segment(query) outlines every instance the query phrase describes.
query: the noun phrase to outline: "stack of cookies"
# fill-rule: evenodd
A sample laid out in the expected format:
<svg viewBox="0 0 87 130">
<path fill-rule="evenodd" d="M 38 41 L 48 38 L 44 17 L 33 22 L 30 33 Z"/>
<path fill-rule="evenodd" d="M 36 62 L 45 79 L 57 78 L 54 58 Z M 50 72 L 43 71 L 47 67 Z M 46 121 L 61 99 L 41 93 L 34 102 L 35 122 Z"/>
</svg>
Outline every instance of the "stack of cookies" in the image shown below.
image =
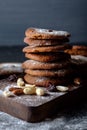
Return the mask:
<svg viewBox="0 0 87 130">
<path fill-rule="evenodd" d="M 28 46 L 24 48 L 23 49 L 24 54 L 25 52 L 25 57 L 28 58 L 22 65 L 24 69 L 25 73 L 24 78 L 27 83 L 32 84 L 39 86 L 47 87 L 50 85 L 48 84 L 59 85 L 65 85 L 71 82 L 72 75 L 73 71 L 70 66 L 70 59 L 71 59 L 70 55 L 64 52 L 64 50 L 72 48 L 71 47 L 71 45 L 69 43 L 69 39 L 70 35 L 68 32 L 64 31 L 60 31 L 44 29 L 32 28 L 28 28 L 25 32 L 25 36 L 24 41 Z"/>
</svg>

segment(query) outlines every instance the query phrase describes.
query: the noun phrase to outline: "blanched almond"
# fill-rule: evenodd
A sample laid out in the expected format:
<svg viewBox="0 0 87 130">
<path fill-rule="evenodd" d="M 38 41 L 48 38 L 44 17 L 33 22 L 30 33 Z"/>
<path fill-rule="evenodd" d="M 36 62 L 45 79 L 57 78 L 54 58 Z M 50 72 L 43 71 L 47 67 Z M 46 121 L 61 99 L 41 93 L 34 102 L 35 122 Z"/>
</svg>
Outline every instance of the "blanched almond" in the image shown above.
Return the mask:
<svg viewBox="0 0 87 130">
<path fill-rule="evenodd" d="M 27 84 L 25 84 L 25 87 L 35 87 L 35 85 Z"/>
<path fill-rule="evenodd" d="M 59 91 L 64 92 L 69 90 L 69 88 L 65 86 L 56 86 L 56 89 Z"/>
<path fill-rule="evenodd" d="M 36 88 L 34 87 L 25 87 L 23 90 L 24 94 L 29 94 L 32 95 L 30 94 L 35 94 L 36 90 Z"/>
<path fill-rule="evenodd" d="M 11 97 L 15 95 L 11 92 L 9 91 L 4 91 L 3 94 L 5 97 Z"/>
<path fill-rule="evenodd" d="M 80 85 L 81 83 L 81 79 L 79 78 L 75 78 L 74 81 L 75 84 Z"/>
<path fill-rule="evenodd" d="M 40 88 L 36 88 L 36 94 L 40 96 L 43 96 L 45 93 L 44 89 Z"/>
<path fill-rule="evenodd" d="M 25 84 L 22 78 L 18 78 L 17 82 L 17 86 L 19 86 L 20 87 L 25 85 Z"/>
</svg>

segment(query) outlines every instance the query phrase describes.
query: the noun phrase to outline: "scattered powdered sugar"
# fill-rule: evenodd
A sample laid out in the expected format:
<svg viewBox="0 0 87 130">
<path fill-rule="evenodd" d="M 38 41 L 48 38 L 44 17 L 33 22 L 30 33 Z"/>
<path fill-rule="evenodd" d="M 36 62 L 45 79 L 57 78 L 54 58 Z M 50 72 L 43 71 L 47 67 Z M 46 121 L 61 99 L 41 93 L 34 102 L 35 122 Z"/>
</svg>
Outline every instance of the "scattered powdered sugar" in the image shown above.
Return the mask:
<svg viewBox="0 0 87 130">
<path fill-rule="evenodd" d="M 4 91 L 0 90 L 0 95 L 3 95 L 3 92 Z"/>
<path fill-rule="evenodd" d="M 1 63 L 0 66 L 0 73 L 1 71 L 0 75 L 3 75 L 3 73 L 14 73 L 14 72 L 18 73 L 22 73 L 23 72 L 22 65 L 21 63 Z"/>
<path fill-rule="evenodd" d="M 21 63 L 6 63 L 4 64 L 3 62 L 1 65 L 0 63 L 0 67 L 6 68 L 9 67 L 9 68 L 14 67 L 21 67 Z"/>
<path fill-rule="evenodd" d="M 4 88 L 4 91 L 10 91 L 8 90 L 12 87 L 17 87 L 18 89 L 18 86 L 13 84 L 11 85 L 9 85 Z"/>
<path fill-rule="evenodd" d="M 15 101 L 19 103 L 23 104 L 30 107 L 33 106 L 33 107 L 41 105 L 54 99 L 59 97 L 59 96 L 63 95 L 62 91 L 61 93 L 56 92 L 54 93 L 48 92 L 47 91 L 48 95 L 41 96 L 33 95 L 28 95 L 16 96 L 13 98 L 11 99 L 14 100 L 13 103 Z"/>
<path fill-rule="evenodd" d="M 39 83 L 44 81 L 46 78 L 44 77 L 39 77 L 41 78 L 37 78 L 36 81 L 36 82 L 40 82 Z"/>
<path fill-rule="evenodd" d="M 30 60 L 30 64 L 31 62 L 34 66 L 35 65 L 39 63 L 38 61 Z"/>
<path fill-rule="evenodd" d="M 66 31 L 59 31 L 55 30 L 43 29 L 34 29 L 39 33 L 43 33 L 52 35 L 65 36 L 71 35 Z"/>
<path fill-rule="evenodd" d="M 9 91 L 9 88 L 12 86 L 6 86 L 4 89 L 4 91 Z"/>
</svg>

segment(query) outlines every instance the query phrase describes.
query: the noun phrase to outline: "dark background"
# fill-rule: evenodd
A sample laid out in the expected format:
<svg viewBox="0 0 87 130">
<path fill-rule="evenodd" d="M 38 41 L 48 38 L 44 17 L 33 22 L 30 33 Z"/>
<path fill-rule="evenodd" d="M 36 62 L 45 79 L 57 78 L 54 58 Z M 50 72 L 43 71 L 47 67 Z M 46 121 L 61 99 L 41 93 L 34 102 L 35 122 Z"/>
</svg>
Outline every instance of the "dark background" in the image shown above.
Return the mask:
<svg viewBox="0 0 87 130">
<path fill-rule="evenodd" d="M 87 0 L 0 0 L 0 46 L 7 45 L 24 45 L 23 41 L 24 35 L 25 30 L 29 27 L 34 27 L 47 28 L 61 30 L 65 30 L 71 33 L 72 34 L 71 41 L 72 42 L 77 42 L 86 43 L 87 41 Z"/>
</svg>

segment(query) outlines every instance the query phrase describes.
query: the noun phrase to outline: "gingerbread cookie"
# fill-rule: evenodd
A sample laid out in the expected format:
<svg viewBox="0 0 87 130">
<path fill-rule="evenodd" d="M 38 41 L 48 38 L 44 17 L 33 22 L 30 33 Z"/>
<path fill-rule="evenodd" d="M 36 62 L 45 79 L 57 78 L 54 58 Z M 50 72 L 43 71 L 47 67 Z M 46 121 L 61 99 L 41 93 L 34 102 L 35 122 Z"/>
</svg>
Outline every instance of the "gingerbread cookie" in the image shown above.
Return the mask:
<svg viewBox="0 0 87 130">
<path fill-rule="evenodd" d="M 79 50 L 86 50 L 87 52 L 87 46 L 85 45 L 74 45 L 73 44 L 72 49 Z"/>
<path fill-rule="evenodd" d="M 28 74 L 27 73 L 24 77 L 25 81 L 30 84 L 33 84 L 37 86 L 48 87 L 50 82 L 51 84 L 56 85 L 64 85 L 69 84 L 70 81 L 71 83 L 70 79 L 66 78 L 68 79 L 64 78 L 58 78 L 54 79 L 56 78 L 42 77 L 32 76 Z"/>
<path fill-rule="evenodd" d="M 0 73 L 1 77 L 3 75 L 15 74 L 13 73 L 18 74 L 23 73 L 23 71 L 21 63 L 0 63 Z"/>
<path fill-rule="evenodd" d="M 71 62 L 74 66 L 75 64 L 75 67 L 82 69 L 87 67 L 87 58 L 86 58 L 82 56 L 82 59 L 80 56 L 80 58 L 77 56 L 71 56 L 72 60 L 71 58 Z"/>
<path fill-rule="evenodd" d="M 31 58 L 30 59 L 42 62 L 46 62 L 59 61 L 62 59 L 68 59 L 66 60 L 70 59 L 70 55 L 66 53 L 62 52 L 58 52 L 56 53 L 36 53 L 38 54 L 30 53 L 25 53 L 25 57 L 27 58 Z"/>
<path fill-rule="evenodd" d="M 76 71 L 76 76 L 79 77 L 87 77 L 87 58 L 83 56 L 77 55 L 79 56 L 71 56 L 72 60 L 71 61 L 71 66 L 75 71 L 76 69 L 75 73 Z"/>
<path fill-rule="evenodd" d="M 22 64 L 22 67 L 25 69 L 40 69 L 38 70 L 43 69 L 59 69 L 67 67 L 71 64 L 69 60 L 65 60 L 57 62 L 53 62 L 49 63 L 45 62 L 46 63 L 42 62 L 41 62 L 33 60 L 28 60 L 26 61 Z"/>
<path fill-rule="evenodd" d="M 70 35 L 71 34 L 65 31 L 60 31 L 47 29 L 33 28 L 29 28 L 25 31 L 25 35 L 30 38 L 33 39 L 64 39 L 69 37 Z"/>
<path fill-rule="evenodd" d="M 65 50 L 65 52 L 71 55 L 78 55 L 87 56 L 87 46 L 81 45 L 74 45 L 73 44 L 72 49 L 69 49 Z"/>
<path fill-rule="evenodd" d="M 69 69 L 65 69 L 53 70 L 35 70 L 29 69 L 25 69 L 25 73 L 26 73 L 33 76 L 39 76 L 42 77 L 40 76 L 47 77 L 66 77 L 70 75 L 72 75 L 72 74 L 74 71 L 72 69 L 68 68 Z"/>
<path fill-rule="evenodd" d="M 29 53 L 33 53 L 46 52 L 54 52 L 63 51 L 63 50 L 71 48 L 71 45 L 67 43 L 67 44 L 60 45 L 54 46 L 48 46 L 44 47 L 46 46 L 42 47 L 36 47 L 28 46 L 23 49 L 23 52 Z"/>
<path fill-rule="evenodd" d="M 51 40 L 53 39 L 45 40 L 47 39 L 43 40 L 45 39 L 40 40 L 36 39 L 30 39 L 29 37 L 25 37 L 24 40 L 25 43 L 29 45 L 34 47 L 37 46 L 52 46 L 66 44 L 64 43 L 69 42 L 69 39 L 67 38 L 59 40 L 60 39 L 54 40 L 56 39 Z"/>
<path fill-rule="evenodd" d="M 87 58 L 87 51 L 81 50 L 76 50 L 73 49 L 69 50 L 65 50 L 65 52 L 71 55 L 79 55 L 86 56 Z"/>
</svg>

